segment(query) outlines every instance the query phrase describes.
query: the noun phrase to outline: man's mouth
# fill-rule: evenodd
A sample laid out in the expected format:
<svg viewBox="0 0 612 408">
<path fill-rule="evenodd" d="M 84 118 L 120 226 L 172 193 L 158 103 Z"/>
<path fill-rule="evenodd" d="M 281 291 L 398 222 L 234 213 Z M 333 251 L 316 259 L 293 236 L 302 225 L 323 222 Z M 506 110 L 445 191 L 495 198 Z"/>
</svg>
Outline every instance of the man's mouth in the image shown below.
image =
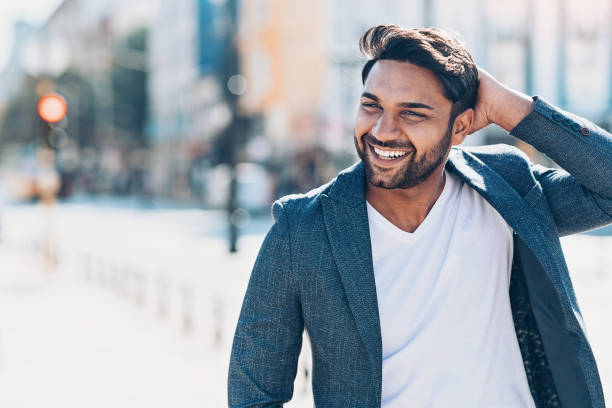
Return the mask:
<svg viewBox="0 0 612 408">
<path fill-rule="evenodd" d="M 402 150 L 391 150 L 393 149 L 385 150 L 381 149 L 372 145 L 368 143 L 368 146 L 372 154 L 378 161 L 388 163 L 390 164 L 401 160 L 411 152 Z"/>
</svg>

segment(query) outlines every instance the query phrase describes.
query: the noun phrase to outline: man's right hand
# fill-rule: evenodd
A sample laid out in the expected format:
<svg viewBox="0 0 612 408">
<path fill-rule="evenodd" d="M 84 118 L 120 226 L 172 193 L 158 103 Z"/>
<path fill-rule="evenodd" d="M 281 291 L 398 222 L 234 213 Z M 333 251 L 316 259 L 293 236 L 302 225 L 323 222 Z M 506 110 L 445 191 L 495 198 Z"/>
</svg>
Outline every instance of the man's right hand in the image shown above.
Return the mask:
<svg viewBox="0 0 612 408">
<path fill-rule="evenodd" d="M 508 131 L 510 131 L 526 116 L 530 113 L 533 107 L 533 100 L 528 96 L 505 86 L 484 70 L 479 68 L 480 81 L 475 108 L 475 114 L 473 123 L 469 133 L 473 133 L 487 126 L 493 122 Z"/>
</svg>

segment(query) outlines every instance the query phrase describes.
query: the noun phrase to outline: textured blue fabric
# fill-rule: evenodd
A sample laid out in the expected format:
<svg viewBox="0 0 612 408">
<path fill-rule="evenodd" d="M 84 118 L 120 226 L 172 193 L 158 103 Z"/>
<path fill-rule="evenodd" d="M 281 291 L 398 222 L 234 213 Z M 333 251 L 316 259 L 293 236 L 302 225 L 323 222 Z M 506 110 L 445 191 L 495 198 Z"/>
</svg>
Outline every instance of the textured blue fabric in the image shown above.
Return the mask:
<svg viewBox="0 0 612 408">
<path fill-rule="evenodd" d="M 316 407 L 380 407 L 382 380 L 382 346 L 365 199 L 365 174 L 363 164 L 359 162 L 341 173 L 334 180 L 308 193 L 284 197 L 273 204 L 274 225 L 264 241 L 250 279 L 235 334 L 229 368 L 228 391 L 229 405 L 233 407 L 280 406 L 291 398 L 303 330 L 307 330 L 312 346 L 314 399 Z M 451 149 L 446 168 L 459 176 L 493 205 L 515 231 L 515 255 L 510 292 L 515 326 L 531 391 L 538 407 L 604 407 L 603 394 L 595 361 L 585 334 L 583 322 L 559 241 L 560 236 L 612 223 L 612 136 L 587 121 L 564 112 L 537 98 L 533 110 L 511 133 L 551 157 L 567 171 L 534 165 L 517 149 L 503 145 Z"/>
</svg>

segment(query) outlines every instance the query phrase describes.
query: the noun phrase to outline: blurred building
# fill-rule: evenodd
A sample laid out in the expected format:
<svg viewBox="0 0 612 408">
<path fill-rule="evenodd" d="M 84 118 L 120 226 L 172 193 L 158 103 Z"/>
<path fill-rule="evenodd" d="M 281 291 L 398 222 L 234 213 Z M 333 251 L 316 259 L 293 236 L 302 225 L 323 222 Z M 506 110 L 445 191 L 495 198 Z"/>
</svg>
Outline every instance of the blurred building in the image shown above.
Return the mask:
<svg viewBox="0 0 612 408">
<path fill-rule="evenodd" d="M 199 172 L 198 161 L 209 153 L 211 139 L 228 124 L 231 118 L 228 106 L 222 100 L 222 94 L 216 75 L 216 68 L 221 62 L 220 50 L 225 48 L 224 40 L 213 31 L 222 24 L 223 12 L 227 7 L 225 2 L 202 0 L 162 0 L 159 15 L 151 29 L 150 44 L 150 76 L 149 87 L 151 110 L 149 136 L 153 144 L 154 156 L 152 168 L 153 188 L 157 195 L 185 199 L 200 193 L 192 190 L 192 179 L 199 177 L 192 173 Z"/>
<path fill-rule="evenodd" d="M 522 0 L 511 3 L 497 4 L 486 3 L 484 20 L 486 26 L 486 38 L 482 60 L 476 60 L 503 82 L 530 95 L 538 95 L 571 112 L 588 118 L 608 129 L 612 129 L 612 34 L 609 22 L 612 18 L 612 0 L 597 0 L 587 4 L 573 0 L 549 0 L 538 2 Z M 485 129 L 484 142 L 502 142 L 515 143 L 534 159 L 549 164 L 553 164 L 529 146 L 509 137 L 498 129 Z"/>
<path fill-rule="evenodd" d="M 2 142 L 5 148 L 12 143 L 10 151 L 15 158 L 36 155 L 37 146 L 49 146 L 56 150 L 56 166 L 62 177 L 62 195 L 69 196 L 74 189 L 89 193 L 122 194 L 143 192 L 145 176 L 146 141 L 144 137 L 144 126 L 147 113 L 146 82 L 148 67 L 146 54 L 147 29 L 157 12 L 157 0 L 64 0 L 41 27 L 34 28 L 18 24 L 13 56 L 8 69 L 0 80 L 3 95 L 10 95 L 5 104 L 7 112 L 2 129 Z M 36 113 L 36 105 L 39 98 L 47 92 L 57 92 L 64 96 L 69 107 L 66 119 L 50 127 L 39 119 Z"/>
<path fill-rule="evenodd" d="M 319 51 L 323 36 L 320 1 L 306 3 L 295 1 L 180 0 L 162 2 L 162 10 L 151 34 L 151 137 L 155 145 L 156 156 L 154 169 L 156 190 L 159 194 L 180 197 L 204 194 L 206 178 L 218 173 L 206 168 L 223 159 L 213 157 L 223 131 L 235 115 L 261 118 L 260 130 L 249 143 L 252 160 L 263 161 L 268 160 L 274 147 L 279 146 L 283 152 L 294 151 L 296 146 L 312 146 L 316 132 L 322 77 L 325 59 Z M 225 95 L 224 70 L 227 66 L 228 51 L 235 44 L 237 48 L 237 57 L 244 93 L 234 112 Z M 213 197 L 204 201 L 218 201 Z"/>
<path fill-rule="evenodd" d="M 105 140 L 113 131 L 113 119 L 111 71 L 116 66 L 124 66 L 134 70 L 148 71 L 146 54 L 122 47 L 121 41 L 136 30 L 149 27 L 158 10 L 158 2 L 154 0 L 133 0 L 129 1 L 111 0 L 64 0 L 48 20 L 44 27 L 46 34 L 64 43 L 68 49 L 69 69 L 92 83 L 96 97 L 96 112 L 99 117 L 97 129 L 100 139 Z"/>
<path fill-rule="evenodd" d="M 64 0 L 46 22 L 44 29 L 47 35 L 65 44 L 68 52 L 67 72 L 71 81 L 60 88 L 69 103 L 69 117 L 68 142 L 60 150 L 60 167 L 62 155 L 77 159 L 80 167 L 66 173 L 66 183 L 74 182 L 68 173 L 75 173 L 77 189 L 95 193 L 119 194 L 143 191 L 145 164 L 144 123 L 147 114 L 146 81 L 148 66 L 146 47 L 148 28 L 158 12 L 158 2 L 154 0 Z M 79 121 L 78 126 L 72 126 L 75 120 Z"/>
<path fill-rule="evenodd" d="M 49 18 L 45 25 L 46 31 L 51 35 L 61 38 L 69 46 L 69 55 L 70 67 L 86 76 L 96 76 L 101 72 L 109 72 L 113 61 L 113 47 L 117 40 L 127 35 L 136 28 L 149 26 L 157 15 L 158 9 L 158 2 L 154 0 L 132 0 L 128 1 L 114 0 L 64 0 Z M 139 68 L 146 69 L 145 61 L 136 61 L 133 57 L 124 63 L 133 65 L 140 64 Z"/>
<path fill-rule="evenodd" d="M 557 79 L 559 94 L 558 98 L 561 104 L 567 107 L 570 111 L 587 116 L 601 122 L 610 129 L 612 128 L 612 23 L 612 0 L 594 0 L 587 3 L 576 1 L 561 1 L 558 20 L 558 41 L 559 47 L 558 66 L 566 67 L 559 72 Z"/>
<path fill-rule="evenodd" d="M 39 29 L 26 22 L 20 21 L 14 25 L 14 42 L 9 57 L 7 65 L 4 72 L 0 73 L 0 112 L 9 100 L 17 90 L 25 70 L 21 54 L 21 50 L 26 46 L 27 42 L 39 32 Z M 0 119 L 3 115 L 0 113 Z"/>
<path fill-rule="evenodd" d="M 276 195 L 307 189 L 333 176 L 338 169 L 356 160 L 352 138 L 353 122 L 362 85 L 360 74 L 364 61 L 358 49 L 358 39 L 365 29 L 379 23 L 393 23 L 408 27 L 435 26 L 458 32 L 475 57 L 476 62 L 508 85 L 532 95 L 539 95 L 567 110 L 587 117 L 610 129 L 612 122 L 612 0 L 591 0 L 587 4 L 574 0 L 519 0 L 504 4 L 487 0 L 389 0 L 379 4 L 364 0 L 304 1 L 292 0 L 65 0 L 40 29 L 20 24 L 9 68 L 0 77 L 0 120 L 23 79 L 33 82 L 37 93 L 57 87 L 64 93 L 69 105 L 68 119 L 57 135 L 58 163 L 81 180 L 94 180 L 86 192 L 152 193 L 156 196 L 218 204 L 224 200 L 207 196 L 225 188 L 217 181 L 229 172 L 223 167 L 229 153 L 236 154 L 240 162 L 257 163 L 276 179 Z M 492 126 L 467 139 L 470 144 L 501 142 L 516 143 L 536 160 L 545 160 L 529 147 Z M 233 148 L 229 124 L 246 122 Z M 18 98 L 31 98 L 24 117 L 32 113 L 34 97 L 24 92 Z M 35 125 L 12 126 L 22 132 L 34 132 Z M 239 75 L 228 82 L 227 75 L 235 70 Z"/>
<path fill-rule="evenodd" d="M 306 2 L 295 0 L 260 0 L 251 2 L 243 1 L 240 9 L 239 46 L 243 72 L 247 80 L 247 89 L 241 101 L 242 108 L 246 111 L 264 115 L 264 133 L 285 153 L 309 147 L 317 143 L 317 137 L 320 124 L 320 110 L 323 97 L 325 69 L 328 61 L 327 56 L 322 51 L 326 35 L 324 1 L 318 0 Z"/>
</svg>

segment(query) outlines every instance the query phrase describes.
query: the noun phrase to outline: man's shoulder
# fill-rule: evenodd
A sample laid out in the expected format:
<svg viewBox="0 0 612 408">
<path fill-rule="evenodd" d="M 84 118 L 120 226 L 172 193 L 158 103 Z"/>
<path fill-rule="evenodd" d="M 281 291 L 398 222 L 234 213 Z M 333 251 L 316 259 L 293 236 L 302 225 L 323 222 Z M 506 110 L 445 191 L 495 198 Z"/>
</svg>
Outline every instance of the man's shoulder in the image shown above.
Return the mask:
<svg viewBox="0 0 612 408">
<path fill-rule="evenodd" d="M 321 196 L 327 194 L 338 177 L 335 178 L 322 185 L 311 190 L 305 193 L 293 194 L 284 196 L 276 200 L 273 204 L 273 209 L 280 207 L 287 213 L 303 213 L 318 207 Z"/>
<path fill-rule="evenodd" d="M 463 147 L 455 149 L 463 153 L 473 165 L 485 165 L 505 178 L 526 176 L 531 178 L 532 172 L 531 166 L 532 164 L 528 156 L 522 151 L 516 147 L 505 144 L 494 144 L 496 145 L 474 146 Z"/>
<path fill-rule="evenodd" d="M 529 165 L 530 163 L 529 157 L 521 150 L 517 147 L 506 144 L 495 144 L 491 145 L 471 146 L 464 146 L 455 149 L 461 151 L 471 156 L 474 156 L 483 162 L 489 165 L 501 164 L 514 165 L 518 164 Z"/>
<path fill-rule="evenodd" d="M 518 192 L 522 195 L 532 188 L 536 181 L 531 162 L 526 154 L 516 147 L 505 144 L 494 144 L 496 145 L 476 146 L 471 146 L 458 148 L 454 148 L 456 155 L 462 155 L 462 162 L 476 171 L 480 174 L 484 174 L 485 168 L 495 173 L 503 179 Z"/>
<path fill-rule="evenodd" d="M 276 200 L 272 206 L 273 217 L 278 221 L 279 217 L 285 215 L 290 221 L 295 220 L 301 223 L 313 222 L 315 218 L 321 216 L 321 201 L 325 198 L 332 197 L 346 199 L 353 199 L 357 197 L 363 196 L 363 177 L 363 166 L 359 162 L 341 171 L 336 177 L 326 183 L 305 193 L 287 195 Z"/>
</svg>

